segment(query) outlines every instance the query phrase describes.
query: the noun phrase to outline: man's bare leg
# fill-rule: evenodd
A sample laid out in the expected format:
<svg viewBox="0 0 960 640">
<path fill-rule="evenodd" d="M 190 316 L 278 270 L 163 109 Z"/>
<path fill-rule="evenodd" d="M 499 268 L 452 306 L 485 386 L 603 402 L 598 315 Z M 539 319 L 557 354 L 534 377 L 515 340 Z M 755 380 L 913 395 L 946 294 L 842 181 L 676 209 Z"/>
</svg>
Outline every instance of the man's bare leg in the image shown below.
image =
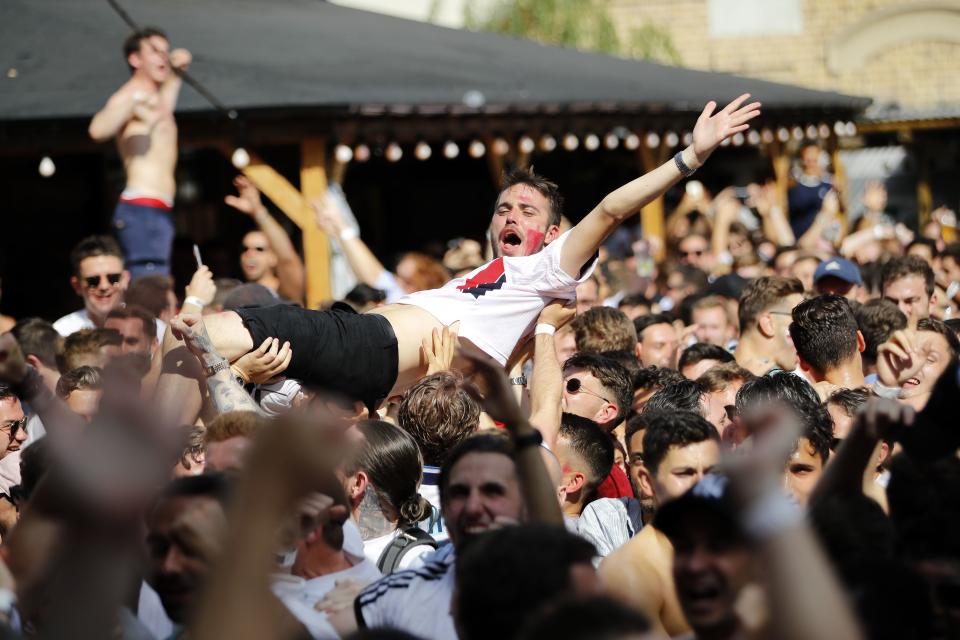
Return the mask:
<svg viewBox="0 0 960 640">
<path fill-rule="evenodd" d="M 174 336 L 172 330 L 168 328 L 163 342 L 161 373 L 154 400 L 158 409 L 171 425 L 194 424 L 202 407 L 204 393 L 206 389 L 205 376 L 196 357 L 188 351 L 183 342 Z M 218 353 L 232 362 L 253 349 L 253 339 L 238 314 L 230 311 L 203 317 L 203 324 Z"/>
</svg>

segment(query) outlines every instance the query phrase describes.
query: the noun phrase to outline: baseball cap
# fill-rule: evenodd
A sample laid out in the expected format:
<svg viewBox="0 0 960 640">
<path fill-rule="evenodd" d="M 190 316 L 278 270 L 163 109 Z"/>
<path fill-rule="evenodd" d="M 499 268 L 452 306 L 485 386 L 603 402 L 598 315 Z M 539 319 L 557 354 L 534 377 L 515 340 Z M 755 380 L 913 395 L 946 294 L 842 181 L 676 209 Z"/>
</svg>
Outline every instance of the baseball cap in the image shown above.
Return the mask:
<svg viewBox="0 0 960 640">
<path fill-rule="evenodd" d="M 709 513 L 725 522 L 725 528 L 740 537 L 747 538 L 737 516 L 737 511 L 729 484 L 729 478 L 721 474 L 711 473 L 706 475 L 685 494 L 660 506 L 656 513 L 652 522 L 653 526 L 671 539 L 681 530 L 684 515 L 696 511 Z"/>
<path fill-rule="evenodd" d="M 859 268 L 856 264 L 846 259 L 838 257 L 835 257 L 821 262 L 816 268 L 814 276 L 814 282 L 818 281 L 822 278 L 829 276 L 835 277 L 848 283 L 856 285 L 862 285 L 862 280 Z"/>
</svg>

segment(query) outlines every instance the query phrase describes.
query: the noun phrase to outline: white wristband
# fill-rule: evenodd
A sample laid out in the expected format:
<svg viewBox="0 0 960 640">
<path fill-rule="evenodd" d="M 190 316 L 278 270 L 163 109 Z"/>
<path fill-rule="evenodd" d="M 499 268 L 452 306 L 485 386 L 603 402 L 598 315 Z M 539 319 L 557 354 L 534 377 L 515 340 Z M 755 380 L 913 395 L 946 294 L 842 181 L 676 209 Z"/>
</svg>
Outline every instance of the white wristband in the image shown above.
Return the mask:
<svg viewBox="0 0 960 640">
<path fill-rule="evenodd" d="M 550 324 L 546 323 L 538 323 L 535 328 L 535 335 L 548 335 L 553 336 L 556 332 L 556 327 Z"/>
<path fill-rule="evenodd" d="M 184 305 L 192 305 L 197 306 L 201 308 L 205 307 L 205 302 L 197 297 L 187 295 L 184 300 Z"/>
<path fill-rule="evenodd" d="M 360 237 L 358 229 L 351 227 L 347 227 L 342 230 L 339 234 L 340 239 L 345 241 Z"/>
</svg>

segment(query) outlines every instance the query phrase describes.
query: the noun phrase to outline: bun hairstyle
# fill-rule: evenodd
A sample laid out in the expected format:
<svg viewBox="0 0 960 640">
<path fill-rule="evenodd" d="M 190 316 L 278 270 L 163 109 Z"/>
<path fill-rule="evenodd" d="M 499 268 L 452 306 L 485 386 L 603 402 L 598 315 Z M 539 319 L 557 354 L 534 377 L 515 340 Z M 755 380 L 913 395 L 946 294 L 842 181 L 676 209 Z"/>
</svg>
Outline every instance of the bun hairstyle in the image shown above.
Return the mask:
<svg viewBox="0 0 960 640">
<path fill-rule="evenodd" d="M 364 442 L 349 468 L 351 474 L 361 470 L 365 472 L 382 505 L 388 505 L 397 513 L 400 527 L 414 524 L 430 515 L 432 507 L 429 502 L 417 492 L 422 478 L 423 460 L 416 442 L 407 432 L 387 422 L 379 420 L 366 420 L 358 423 L 357 427 L 364 437 Z"/>
<path fill-rule="evenodd" d="M 425 519 L 431 514 L 432 506 L 429 501 L 418 493 L 417 493 L 400 506 L 399 513 L 401 523 L 408 524 L 413 524 Z"/>
</svg>

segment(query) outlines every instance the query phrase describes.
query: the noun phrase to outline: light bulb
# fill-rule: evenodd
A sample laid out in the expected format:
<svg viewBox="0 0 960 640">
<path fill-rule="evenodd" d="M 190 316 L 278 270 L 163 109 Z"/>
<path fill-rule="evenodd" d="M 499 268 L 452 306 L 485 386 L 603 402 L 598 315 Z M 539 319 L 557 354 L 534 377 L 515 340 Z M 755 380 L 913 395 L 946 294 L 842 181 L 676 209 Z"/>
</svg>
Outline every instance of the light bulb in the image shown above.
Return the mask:
<svg viewBox="0 0 960 640">
<path fill-rule="evenodd" d="M 624 139 L 624 146 L 629 150 L 635 150 L 639 147 L 640 143 L 640 139 L 637 135 L 633 133 L 629 133 Z"/>
<path fill-rule="evenodd" d="M 38 170 L 41 176 L 47 178 L 53 176 L 56 170 L 56 167 L 52 159 L 48 156 L 44 156 L 41 160 L 39 164 Z"/>
<path fill-rule="evenodd" d="M 653 149 L 657 148 L 660 144 L 660 136 L 655 132 L 648 132 L 645 137 L 645 143 L 648 148 Z"/>
<path fill-rule="evenodd" d="M 565 150 L 570 151 L 576 150 L 579 146 L 579 140 L 575 134 L 569 133 L 564 136 L 562 140 L 562 144 Z"/>
<path fill-rule="evenodd" d="M 551 134 L 546 134 L 541 137 L 540 142 L 540 149 L 545 152 L 551 152 L 556 148 L 557 144 L 556 140 Z"/>
<path fill-rule="evenodd" d="M 473 140 L 468 147 L 468 153 L 471 157 L 476 159 L 481 157 L 485 154 L 486 148 L 483 142 L 477 140 Z"/>
<path fill-rule="evenodd" d="M 415 157 L 419 160 L 424 161 L 430 158 L 432 154 L 432 150 L 430 146 L 425 142 L 422 141 L 417 143 L 415 147 L 414 152 Z"/>
<path fill-rule="evenodd" d="M 619 139 L 617 135 L 613 133 L 608 133 L 604 138 L 604 146 L 609 150 L 613 150 L 617 148 L 619 144 Z"/>
<path fill-rule="evenodd" d="M 246 168 L 250 162 L 250 158 L 248 152 L 242 147 L 236 148 L 231 157 L 231 161 L 235 168 L 240 169 Z"/>
<path fill-rule="evenodd" d="M 355 162 L 366 162 L 370 157 L 370 150 L 368 145 L 360 143 L 354 149 L 353 154 Z"/>
<path fill-rule="evenodd" d="M 591 133 L 584 137 L 584 148 L 590 151 L 594 151 L 598 149 L 600 145 L 600 140 L 598 136 Z"/>
<path fill-rule="evenodd" d="M 348 163 L 353 159 L 354 155 L 353 149 L 347 145 L 341 144 L 336 145 L 334 153 L 336 161 L 342 164 Z"/>
<path fill-rule="evenodd" d="M 535 148 L 535 144 L 533 140 L 528 136 L 522 136 L 518 142 L 518 148 L 521 153 L 526 154 L 530 154 Z"/>
<path fill-rule="evenodd" d="M 451 141 L 447 141 L 444 145 L 443 150 L 443 155 L 448 159 L 453 159 L 457 158 L 460 152 L 459 146 L 455 142 Z"/>
<path fill-rule="evenodd" d="M 392 142 L 388 144 L 385 150 L 385 155 L 386 159 L 390 162 L 396 162 L 400 160 L 403 156 L 403 152 L 400 146 L 396 142 Z"/>
<path fill-rule="evenodd" d="M 751 145 L 755 146 L 759 144 L 761 140 L 761 134 L 755 130 L 751 129 L 747 135 L 747 142 Z"/>
<path fill-rule="evenodd" d="M 670 130 L 665 136 L 664 140 L 666 144 L 669 148 L 674 148 L 678 145 L 680 140 L 678 134 Z"/>
<path fill-rule="evenodd" d="M 509 151 L 509 144 L 503 137 L 499 137 L 494 140 L 492 147 L 493 153 L 498 156 L 502 156 L 506 155 Z"/>
</svg>

